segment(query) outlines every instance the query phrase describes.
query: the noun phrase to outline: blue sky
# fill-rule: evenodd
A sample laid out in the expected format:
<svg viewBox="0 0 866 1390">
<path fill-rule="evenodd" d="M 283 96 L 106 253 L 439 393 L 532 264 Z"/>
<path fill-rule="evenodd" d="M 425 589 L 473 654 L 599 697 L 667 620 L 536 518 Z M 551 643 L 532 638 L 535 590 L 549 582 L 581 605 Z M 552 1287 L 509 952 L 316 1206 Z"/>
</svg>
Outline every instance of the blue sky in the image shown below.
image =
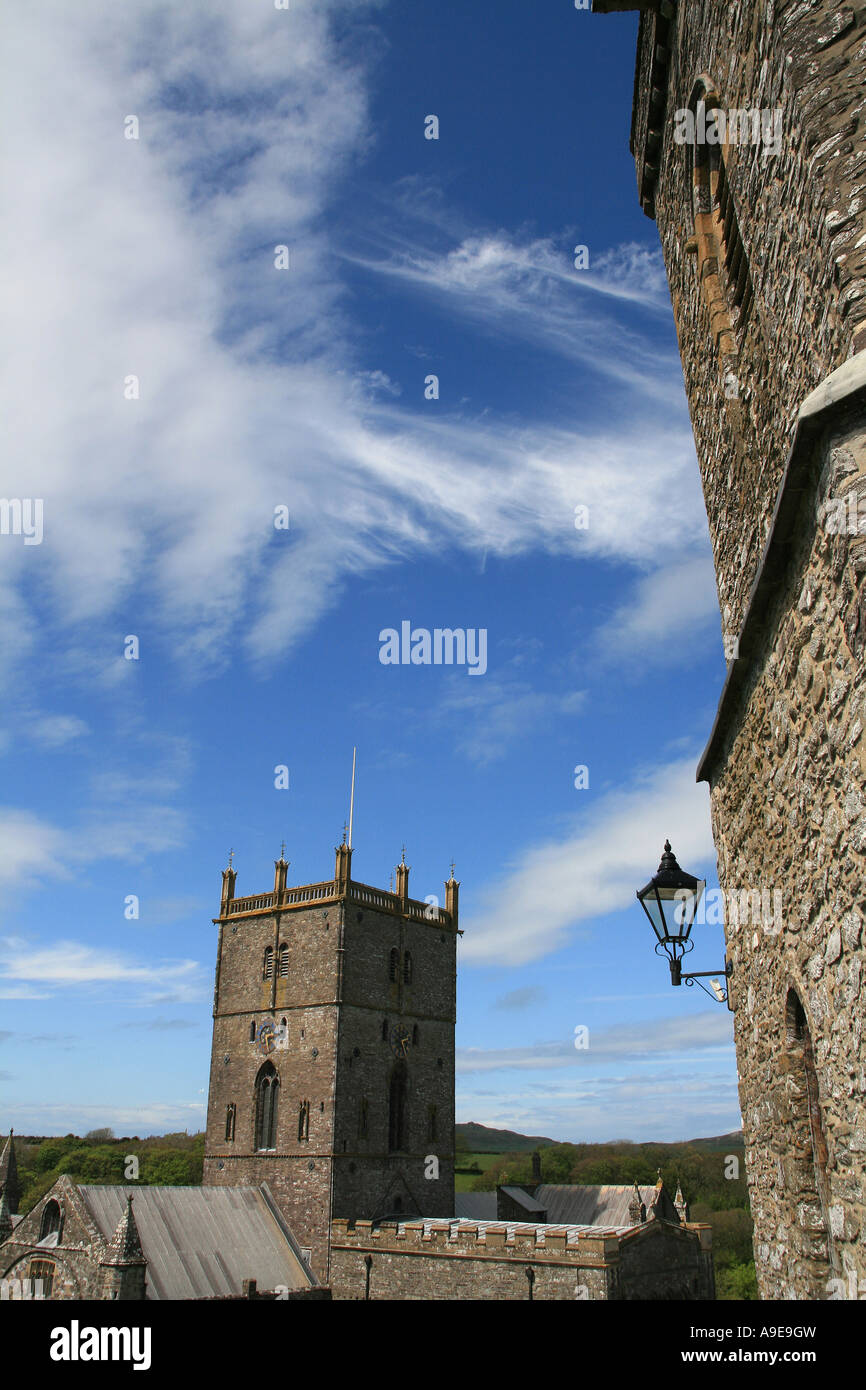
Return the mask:
<svg viewBox="0 0 866 1390">
<path fill-rule="evenodd" d="M 666 835 L 687 870 L 716 883 L 707 788 L 693 782 L 725 672 L 706 521 L 656 229 L 639 210 L 628 144 L 636 16 L 594 17 L 564 1 L 413 5 L 294 1 L 286 12 L 260 0 L 70 6 L 35 0 L 12 17 L 4 87 L 5 177 L 17 194 L 5 230 L 5 497 L 44 499 L 42 544 L 0 536 L 2 715 L 0 722 L 0 1121 L 23 1132 L 196 1130 L 204 1125 L 220 871 L 233 847 L 240 894 L 268 890 L 283 837 L 294 883 L 328 878 L 346 814 L 353 745 L 358 745 L 354 874 L 384 887 L 405 843 L 413 897 L 440 894 L 453 855 L 461 888 L 457 1118 L 573 1140 L 678 1139 L 739 1127 L 731 1016 L 697 989 L 672 991 L 633 894 L 655 870 Z M 487 669 L 380 663 L 380 632 L 402 623 L 487 631 Z M 705 926 L 692 962 L 697 970 L 722 964 L 722 931 Z M 124 659 L 126 636 L 139 638 L 139 660 Z M 289 789 L 273 786 L 278 764 L 289 767 Z M 138 920 L 123 917 L 129 894 L 140 899 Z M 574 788 L 576 765 L 588 767 L 589 788 Z M 575 269 L 575 246 L 588 247 L 589 268 Z M 427 116 L 438 116 L 439 139 L 425 139 Z M 589 1048 L 574 1048 L 576 1027 L 589 1028 Z"/>
</svg>

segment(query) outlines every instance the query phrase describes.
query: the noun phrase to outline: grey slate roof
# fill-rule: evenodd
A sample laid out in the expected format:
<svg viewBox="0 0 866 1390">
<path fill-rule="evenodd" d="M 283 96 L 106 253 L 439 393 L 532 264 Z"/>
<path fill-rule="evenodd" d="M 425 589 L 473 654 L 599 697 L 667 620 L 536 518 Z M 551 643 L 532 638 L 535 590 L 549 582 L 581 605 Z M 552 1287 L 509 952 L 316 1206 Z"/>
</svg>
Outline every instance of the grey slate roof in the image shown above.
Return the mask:
<svg viewBox="0 0 866 1390">
<path fill-rule="evenodd" d="M 547 1213 L 547 1223 L 555 1223 L 597 1226 L 628 1227 L 634 1224 L 628 1210 L 634 1195 L 634 1185 L 612 1185 L 598 1186 L 541 1184 L 536 1190 L 536 1200 Z M 656 1196 L 656 1186 L 646 1186 L 637 1188 L 648 1213 Z"/>
<path fill-rule="evenodd" d="M 502 1191 L 514 1202 L 527 1212 L 527 1220 L 541 1220 L 547 1212 L 547 1208 L 544 1202 L 529 1195 L 523 1188 L 515 1186 L 503 1186 Z"/>
<path fill-rule="evenodd" d="M 455 1216 L 460 1219 L 483 1220 L 495 1221 L 497 1214 L 497 1195 L 495 1191 L 484 1191 L 480 1192 L 459 1192 L 455 1194 Z"/>
<path fill-rule="evenodd" d="M 255 1278 L 261 1291 L 270 1290 L 281 1284 L 290 1289 L 304 1288 L 315 1282 L 300 1258 L 294 1239 L 261 1187 L 149 1187 L 133 1188 L 135 1220 L 147 1266 L 147 1298 L 155 1300 L 187 1300 L 241 1294 L 242 1279 Z M 112 1239 L 127 1208 L 128 1187 L 78 1185 L 78 1190 L 107 1245 Z"/>
</svg>

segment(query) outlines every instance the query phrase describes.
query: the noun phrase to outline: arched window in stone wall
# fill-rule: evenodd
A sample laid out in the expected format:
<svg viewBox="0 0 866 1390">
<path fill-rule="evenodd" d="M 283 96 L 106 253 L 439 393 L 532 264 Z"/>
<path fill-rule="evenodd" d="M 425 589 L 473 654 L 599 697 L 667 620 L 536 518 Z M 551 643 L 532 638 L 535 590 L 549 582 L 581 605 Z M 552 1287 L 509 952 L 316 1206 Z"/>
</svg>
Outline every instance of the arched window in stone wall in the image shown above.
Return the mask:
<svg viewBox="0 0 866 1390">
<path fill-rule="evenodd" d="M 279 977 L 282 979 L 288 978 L 289 972 L 289 947 L 287 943 L 282 943 L 279 948 Z"/>
<path fill-rule="evenodd" d="M 255 1149 L 260 1150 L 274 1150 L 276 1146 L 277 1123 L 279 1092 L 279 1077 L 272 1063 L 267 1061 L 260 1069 L 256 1079 L 256 1108 Z"/>
<path fill-rule="evenodd" d="M 723 154 L 720 149 L 718 153 L 718 164 L 714 194 L 714 208 L 718 215 L 723 253 L 724 287 L 735 330 L 739 335 L 750 318 L 753 300 L 753 290 L 750 267 L 740 231 L 734 199 L 731 190 Z"/>
<path fill-rule="evenodd" d="M 736 202 L 724 157 L 724 146 L 715 138 L 723 132 L 714 112 L 722 110 L 718 91 L 709 76 L 700 77 L 693 88 L 688 108 L 691 114 L 685 146 L 690 224 L 686 250 L 696 256 L 698 281 L 709 315 L 711 332 L 726 397 L 733 400 L 739 396 L 738 364 L 740 341 L 752 311 L 753 291 L 750 267 L 737 216 Z"/>
<path fill-rule="evenodd" d="M 269 945 L 265 948 L 263 956 L 263 979 L 268 980 L 273 979 L 274 969 L 274 954 L 273 947 Z"/>
<path fill-rule="evenodd" d="M 236 1104 L 231 1103 L 226 1106 L 225 1135 L 225 1142 L 233 1142 L 235 1138 L 236 1112 Z"/>
<path fill-rule="evenodd" d="M 811 1034 L 806 1013 L 796 988 L 788 989 L 785 1008 L 785 1031 L 789 1068 L 794 1084 L 787 1091 L 791 1112 L 787 1129 L 791 1139 L 789 1165 L 791 1196 L 796 1198 L 803 1226 L 810 1206 L 821 1214 L 808 1229 L 811 1258 L 826 1266 L 826 1273 L 834 1263 L 829 1217 L 828 1151 L 821 1112 L 818 1080 Z"/>
<path fill-rule="evenodd" d="M 59 1239 L 62 1223 L 62 1212 L 59 1204 L 56 1200 L 52 1199 L 46 1203 L 43 1209 L 41 1221 L 39 1240 L 41 1241 L 56 1232 Z"/>
<path fill-rule="evenodd" d="M 398 979 L 399 963 L 399 953 L 396 948 L 392 948 L 389 957 L 389 981 L 394 982 Z"/>
</svg>

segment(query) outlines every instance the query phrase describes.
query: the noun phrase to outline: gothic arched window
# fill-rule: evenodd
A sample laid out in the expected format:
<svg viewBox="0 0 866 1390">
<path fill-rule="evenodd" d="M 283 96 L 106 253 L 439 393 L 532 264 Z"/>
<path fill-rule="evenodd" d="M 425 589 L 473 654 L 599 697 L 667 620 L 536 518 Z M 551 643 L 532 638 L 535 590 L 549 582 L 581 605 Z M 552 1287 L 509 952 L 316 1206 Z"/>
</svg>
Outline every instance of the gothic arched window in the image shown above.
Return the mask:
<svg viewBox="0 0 866 1390">
<path fill-rule="evenodd" d="M 752 311 L 753 289 L 747 255 L 741 234 L 721 141 L 725 116 L 719 93 L 706 74 L 695 83 L 689 103 L 691 118 L 691 139 L 686 142 L 686 162 L 689 206 L 692 214 L 687 231 L 690 238 L 686 248 L 696 255 L 698 281 L 706 304 L 726 397 L 738 397 L 738 367 L 739 341 Z"/>
<path fill-rule="evenodd" d="M 273 979 L 274 967 L 274 954 L 273 947 L 269 945 L 265 949 L 263 959 L 263 979 L 268 980 Z"/>
<path fill-rule="evenodd" d="M 399 1062 L 392 1071 L 389 1090 L 389 1120 L 388 1147 L 389 1151 L 402 1150 L 405 1146 L 407 1123 L 407 1108 L 408 1074 L 404 1062 Z"/>
<path fill-rule="evenodd" d="M 249 1038 L 250 1042 L 255 1041 L 256 1031 L 256 1026 L 255 1019 L 252 1019 L 250 1025 L 250 1031 Z"/>
<path fill-rule="evenodd" d="M 279 946 L 279 977 L 284 979 L 289 977 L 289 949 L 288 944 L 284 943 Z"/>
<path fill-rule="evenodd" d="M 62 1222 L 62 1214 L 60 1206 L 56 1200 L 52 1199 L 44 1207 L 41 1220 L 39 1240 L 42 1241 L 55 1232 L 59 1234 Z"/>
<path fill-rule="evenodd" d="M 277 1123 L 279 1092 L 279 1077 L 272 1063 L 267 1061 L 259 1071 L 256 1081 L 256 1115 L 255 1146 L 256 1150 L 274 1150 L 276 1146 Z"/>
<path fill-rule="evenodd" d="M 405 983 L 410 983 L 412 979 L 412 958 L 410 953 L 406 951 L 403 964 L 403 977 Z"/>
<path fill-rule="evenodd" d="M 398 979 L 399 963 L 399 953 L 396 948 L 392 948 L 389 957 L 389 981 L 394 982 Z"/>
<path fill-rule="evenodd" d="M 226 1108 L 225 1135 L 225 1142 L 233 1142 L 235 1138 L 236 1112 L 236 1104 L 230 1103 Z"/>
</svg>

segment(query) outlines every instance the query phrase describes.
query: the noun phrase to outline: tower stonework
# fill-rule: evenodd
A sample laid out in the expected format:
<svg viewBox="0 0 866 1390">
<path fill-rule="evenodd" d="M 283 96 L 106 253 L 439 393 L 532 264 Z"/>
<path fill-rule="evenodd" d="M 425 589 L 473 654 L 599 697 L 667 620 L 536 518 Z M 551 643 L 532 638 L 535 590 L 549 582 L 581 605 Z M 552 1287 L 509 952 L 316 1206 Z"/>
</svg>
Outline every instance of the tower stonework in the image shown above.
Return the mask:
<svg viewBox="0 0 866 1390">
<path fill-rule="evenodd" d="M 862 1298 L 866 1292 L 866 1059 L 862 1034 L 866 950 L 862 930 L 866 835 L 866 272 L 866 10 L 834 0 L 708 0 L 701 2 L 594 0 L 595 12 L 640 10 L 631 140 L 642 208 L 657 222 L 669 283 L 709 523 L 728 671 L 716 720 L 697 774 L 709 784 L 720 882 L 728 903 L 726 936 L 759 1289 L 765 1299 Z"/>
<path fill-rule="evenodd" d="M 329 1233 L 332 1218 L 379 1220 L 452 1215 L 454 1185 L 454 1052 L 458 883 L 447 882 L 445 909 L 408 897 L 409 865 L 398 865 L 396 894 L 352 881 L 351 850 L 344 842 L 337 850 L 333 880 L 287 888 L 287 863 L 276 861 L 274 891 L 236 899 L 234 869 L 224 872 L 214 999 L 214 1024 L 203 1184 L 257 1185 L 265 1182 L 322 1284 L 329 1278 Z"/>
</svg>

